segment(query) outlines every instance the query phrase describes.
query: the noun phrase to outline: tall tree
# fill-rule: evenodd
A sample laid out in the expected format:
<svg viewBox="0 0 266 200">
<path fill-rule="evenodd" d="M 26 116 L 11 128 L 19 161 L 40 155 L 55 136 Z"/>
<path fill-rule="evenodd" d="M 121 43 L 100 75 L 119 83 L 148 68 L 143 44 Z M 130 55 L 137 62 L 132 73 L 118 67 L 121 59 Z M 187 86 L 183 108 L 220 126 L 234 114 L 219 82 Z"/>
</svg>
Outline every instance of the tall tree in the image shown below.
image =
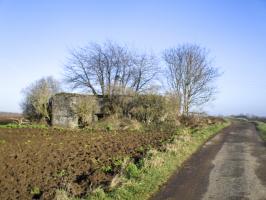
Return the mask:
<svg viewBox="0 0 266 200">
<path fill-rule="evenodd" d="M 194 106 L 198 106 L 208 102 L 212 99 L 215 93 L 215 87 L 213 84 L 214 81 L 219 75 L 218 69 L 214 67 L 208 59 L 206 50 L 197 45 L 191 44 L 185 44 L 187 45 L 182 45 L 175 48 L 171 48 L 164 51 L 163 58 L 167 65 L 168 79 L 170 87 L 176 92 L 180 99 L 183 114 L 188 115 L 191 107 Z"/>
<path fill-rule="evenodd" d="M 102 95 L 111 96 L 114 94 L 125 94 L 127 90 L 131 90 L 135 92 L 141 92 L 149 87 L 151 82 L 158 71 L 156 58 L 152 55 L 146 54 L 139 54 L 125 46 L 119 45 L 113 42 L 108 41 L 103 44 L 92 43 L 85 47 L 72 50 L 69 59 L 64 68 L 65 81 L 70 84 L 74 88 L 82 88 L 95 95 Z"/>
</svg>

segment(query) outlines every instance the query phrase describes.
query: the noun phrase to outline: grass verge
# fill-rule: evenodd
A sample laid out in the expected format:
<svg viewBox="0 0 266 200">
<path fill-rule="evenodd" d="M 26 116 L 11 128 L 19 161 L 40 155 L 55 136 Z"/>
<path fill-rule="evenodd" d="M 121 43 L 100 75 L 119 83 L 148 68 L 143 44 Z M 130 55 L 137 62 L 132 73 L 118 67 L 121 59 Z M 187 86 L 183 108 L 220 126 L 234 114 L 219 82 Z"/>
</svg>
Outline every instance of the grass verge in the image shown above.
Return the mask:
<svg viewBox="0 0 266 200">
<path fill-rule="evenodd" d="M 257 121 L 256 124 L 262 139 L 265 141 L 266 141 L 266 123 Z"/>
<path fill-rule="evenodd" d="M 176 133 L 171 143 L 165 144 L 165 151 L 150 150 L 145 157 L 140 163 L 131 163 L 127 164 L 120 174 L 113 179 L 115 183 L 107 193 L 102 188 L 98 188 L 91 193 L 85 200 L 112 200 L 110 199 L 123 200 L 148 199 L 153 194 L 158 191 L 161 185 L 167 181 L 171 174 L 181 167 L 183 163 L 205 143 L 209 138 L 213 136 L 222 129 L 229 125 L 229 120 L 228 122 L 208 126 L 198 129 L 180 128 Z M 64 191 L 60 191 L 58 196 L 54 199 L 61 200 L 60 197 Z M 76 198 L 70 198 L 73 200 L 81 200 Z M 65 199 L 66 195 L 61 199 Z"/>
<path fill-rule="evenodd" d="M 0 125 L 0 128 L 30 128 L 43 129 L 47 129 L 48 127 L 47 125 L 39 124 L 22 124 L 22 125 L 14 123 L 10 123 L 8 124 Z"/>
</svg>

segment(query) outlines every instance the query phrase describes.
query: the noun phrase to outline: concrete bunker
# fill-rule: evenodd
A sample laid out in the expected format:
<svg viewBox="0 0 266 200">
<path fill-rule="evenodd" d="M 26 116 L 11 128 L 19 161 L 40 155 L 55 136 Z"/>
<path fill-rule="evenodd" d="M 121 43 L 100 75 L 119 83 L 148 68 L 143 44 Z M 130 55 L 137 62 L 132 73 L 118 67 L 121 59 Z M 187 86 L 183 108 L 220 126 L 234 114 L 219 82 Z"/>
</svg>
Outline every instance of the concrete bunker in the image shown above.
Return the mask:
<svg viewBox="0 0 266 200">
<path fill-rule="evenodd" d="M 57 126 L 71 128 L 75 128 L 79 126 L 80 122 L 80 116 L 78 112 L 79 108 L 83 101 L 85 101 L 89 103 L 96 100 L 96 106 L 94 103 L 95 109 L 94 107 L 93 112 L 89 113 L 87 113 L 91 115 L 90 122 L 97 121 L 98 117 L 102 115 L 101 111 L 103 106 L 103 97 L 101 96 L 87 95 L 71 93 L 58 93 L 51 98 L 49 103 L 51 118 L 51 125 L 53 126 Z"/>
</svg>

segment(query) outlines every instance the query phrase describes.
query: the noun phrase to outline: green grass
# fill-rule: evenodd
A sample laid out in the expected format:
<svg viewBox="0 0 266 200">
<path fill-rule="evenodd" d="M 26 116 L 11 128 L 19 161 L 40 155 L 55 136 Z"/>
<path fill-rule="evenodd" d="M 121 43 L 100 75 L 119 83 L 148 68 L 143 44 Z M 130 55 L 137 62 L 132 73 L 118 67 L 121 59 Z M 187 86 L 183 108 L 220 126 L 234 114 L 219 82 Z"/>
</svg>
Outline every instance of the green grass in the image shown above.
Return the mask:
<svg viewBox="0 0 266 200">
<path fill-rule="evenodd" d="M 266 141 L 266 123 L 262 122 L 256 122 L 257 126 L 258 129 L 262 138 L 262 139 Z"/>
<path fill-rule="evenodd" d="M 198 130 L 194 130 L 187 128 L 181 128 L 177 131 L 173 140 L 171 143 L 165 144 L 166 151 L 150 150 L 145 158 L 141 161 L 141 165 L 134 163 L 129 163 L 126 168 L 125 173 L 115 178 L 121 183 L 111 188 L 109 192 L 106 192 L 100 187 L 95 190 L 85 199 L 88 200 L 109 200 L 113 199 L 120 200 L 133 200 L 140 199 L 144 200 L 149 198 L 153 194 L 158 191 L 161 185 L 166 182 L 171 175 L 178 169 L 181 167 L 184 162 L 206 142 L 209 138 L 213 136 L 222 129 L 230 124 L 229 120 L 225 123 L 207 126 Z M 74 200 L 80 200 L 77 198 L 71 198 Z"/>
<path fill-rule="evenodd" d="M 45 129 L 49 127 L 47 125 L 39 124 L 33 124 L 21 125 L 14 123 L 8 123 L 10 124 L 0 125 L 0 128 L 30 128 Z"/>
</svg>

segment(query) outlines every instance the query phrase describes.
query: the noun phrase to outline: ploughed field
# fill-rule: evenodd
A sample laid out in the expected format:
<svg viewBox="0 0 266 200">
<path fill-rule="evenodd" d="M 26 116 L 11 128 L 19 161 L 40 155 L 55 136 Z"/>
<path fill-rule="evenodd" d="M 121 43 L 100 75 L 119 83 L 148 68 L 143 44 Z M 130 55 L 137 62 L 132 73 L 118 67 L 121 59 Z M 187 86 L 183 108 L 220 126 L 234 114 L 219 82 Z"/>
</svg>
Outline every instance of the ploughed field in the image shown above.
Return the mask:
<svg viewBox="0 0 266 200">
<path fill-rule="evenodd" d="M 109 185 L 113 177 L 119 172 L 123 158 L 128 157 L 135 160 L 141 159 L 149 148 L 161 149 L 163 143 L 171 138 L 171 134 L 162 132 L 133 132 L 127 131 L 107 132 L 76 131 L 57 129 L 5 128 L 0 128 L 0 199 L 53 199 L 57 189 L 63 189 L 72 195 L 78 197 L 83 197 L 87 193 L 100 185 L 104 187 Z"/>
<path fill-rule="evenodd" d="M 1 113 L 0 111 L 0 125 L 5 125 L 11 123 L 16 123 L 24 118 L 23 117 L 21 114 L 11 113 Z"/>
</svg>

